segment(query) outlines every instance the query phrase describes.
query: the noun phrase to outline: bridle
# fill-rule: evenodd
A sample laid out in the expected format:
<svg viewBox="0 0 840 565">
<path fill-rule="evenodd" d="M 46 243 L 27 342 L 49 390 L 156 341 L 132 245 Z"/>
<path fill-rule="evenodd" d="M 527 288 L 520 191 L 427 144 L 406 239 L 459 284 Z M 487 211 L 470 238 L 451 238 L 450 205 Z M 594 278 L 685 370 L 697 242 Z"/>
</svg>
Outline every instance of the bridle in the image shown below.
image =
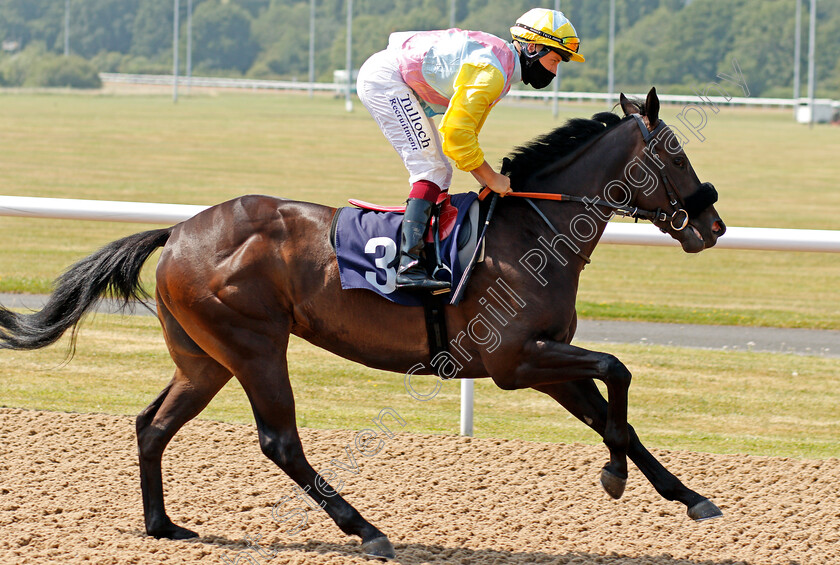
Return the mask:
<svg viewBox="0 0 840 565">
<path fill-rule="evenodd" d="M 541 210 L 534 204 L 533 199 L 569 202 L 577 202 L 609 208 L 616 215 L 651 221 L 668 222 L 675 231 L 683 231 L 688 225 L 689 221 L 717 201 L 717 193 L 711 183 L 702 183 L 698 190 L 687 198 L 681 199 L 664 170 L 664 166 L 655 162 L 651 168 L 658 170 L 660 179 L 665 189 L 672 211 L 670 215 L 660 208 L 649 210 L 624 204 L 620 204 L 601 198 L 591 198 L 559 193 L 510 192 L 506 195 L 525 198 L 528 203 L 557 236 L 559 232 Z M 653 129 L 649 129 L 642 116 L 637 113 L 630 114 L 635 120 L 641 132 L 645 146 L 644 154 L 647 160 L 655 159 L 662 163 L 651 143 L 667 125 L 661 118 Z M 637 185 L 628 202 L 634 202 L 642 186 Z M 490 189 L 485 187 L 480 196 L 482 200 L 489 194 Z M 589 263 L 589 258 L 578 252 L 585 262 Z"/>
<path fill-rule="evenodd" d="M 670 215 L 660 208 L 653 210 L 648 210 L 635 206 L 620 204 L 601 198 L 591 198 L 559 193 L 520 192 L 516 191 L 510 192 L 505 196 L 521 197 L 526 199 L 534 207 L 532 199 L 568 202 L 577 202 L 609 208 L 614 214 L 624 217 L 653 221 L 670 222 L 672 228 L 677 231 L 681 231 L 687 227 L 689 219 L 693 215 L 688 212 L 681 202 L 665 172 L 659 165 L 653 164 L 658 171 L 673 211 Z M 644 153 L 649 160 L 651 154 L 658 156 L 650 147 L 652 142 L 667 125 L 660 119 L 653 130 L 649 130 L 642 117 L 638 114 L 631 114 L 636 120 L 642 133 L 646 149 Z M 628 202 L 635 201 L 641 187 L 637 185 Z M 485 187 L 480 196 L 482 200 L 489 194 L 490 189 Z M 539 215 L 553 228 L 544 215 L 538 210 Z"/>
<path fill-rule="evenodd" d="M 659 208 L 654 212 L 655 218 L 661 221 L 669 221 L 672 228 L 676 231 L 681 231 L 687 227 L 690 215 L 675 190 L 664 170 L 664 166 L 654 163 L 654 167 L 658 169 L 660 178 L 665 189 L 670 205 L 673 210 L 670 217 Z M 651 141 L 655 139 L 666 126 L 665 122 L 661 118 L 653 129 L 649 129 L 643 118 L 637 113 L 630 114 L 635 120 L 641 131 L 646 148 L 643 152 L 649 161 L 653 156 L 660 162 L 659 156 L 651 146 Z M 637 187 L 630 201 L 635 201 L 641 187 Z"/>
<path fill-rule="evenodd" d="M 652 221 L 669 222 L 672 229 L 678 232 L 683 230 L 688 226 L 690 219 L 694 218 L 717 201 L 718 195 L 712 184 L 707 182 L 701 184 L 698 190 L 684 199 L 679 196 L 664 170 L 664 165 L 660 165 L 661 161 L 651 143 L 667 125 L 661 118 L 653 129 L 649 129 L 642 116 L 637 113 L 630 114 L 635 120 L 641 132 L 645 146 L 644 154 L 647 160 L 655 159 L 659 162 L 652 165 L 659 171 L 659 177 L 665 189 L 672 211 L 670 215 L 660 208 L 649 210 L 623 204 L 619 204 L 602 198 L 591 198 L 558 193 L 519 192 L 515 190 L 505 195 L 523 198 L 548 226 L 556 237 L 561 235 L 559 231 L 532 200 L 545 200 L 565 202 L 575 202 L 609 208 L 615 215 Z M 578 249 L 571 248 L 586 264 L 591 262 L 590 258 Z M 634 202 L 642 186 L 635 182 L 636 186 L 628 202 Z M 486 186 L 479 195 L 479 200 L 484 200 L 492 191 Z M 494 193 L 490 208 L 494 208 L 498 195 Z M 489 223 L 489 213 L 486 223 Z"/>
<path fill-rule="evenodd" d="M 654 214 L 662 214 L 660 221 L 669 221 L 672 228 L 676 231 L 681 231 L 686 228 L 690 220 L 696 218 L 705 210 L 714 204 L 718 199 L 717 191 L 711 183 L 707 182 L 701 183 L 697 190 L 686 197 L 681 197 L 677 192 L 673 184 L 669 179 L 659 158 L 658 154 L 654 152 L 651 143 L 667 125 L 660 119 L 653 130 L 649 130 L 644 120 L 637 112 L 632 115 L 641 131 L 646 147 L 644 154 L 650 160 L 654 158 L 659 162 L 653 164 L 659 171 L 660 178 L 664 187 L 673 211 L 669 217 L 658 208 Z M 634 201 L 638 193 L 638 187 L 631 200 Z M 677 221 L 682 214 L 682 219 L 678 224 Z"/>
</svg>

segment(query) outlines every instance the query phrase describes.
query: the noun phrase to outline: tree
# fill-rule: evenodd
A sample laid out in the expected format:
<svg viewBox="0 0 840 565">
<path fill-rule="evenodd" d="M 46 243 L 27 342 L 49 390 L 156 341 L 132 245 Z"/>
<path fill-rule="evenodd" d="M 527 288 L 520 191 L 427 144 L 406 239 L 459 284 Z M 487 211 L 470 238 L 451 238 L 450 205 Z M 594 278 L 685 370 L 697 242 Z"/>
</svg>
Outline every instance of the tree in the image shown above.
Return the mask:
<svg viewBox="0 0 840 565">
<path fill-rule="evenodd" d="M 96 68 L 88 61 L 76 55 L 65 57 L 61 55 L 51 54 L 41 59 L 30 71 L 24 83 L 25 86 L 93 89 L 102 87 Z"/>
<path fill-rule="evenodd" d="M 743 8 L 746 0 L 706 0 L 693 2 L 675 14 L 668 27 L 657 31 L 658 41 L 650 50 L 649 61 L 646 74 L 650 79 L 659 84 L 685 85 L 694 82 L 704 83 L 714 79 L 723 62 L 730 64 L 729 58 L 733 56 L 732 46 L 736 30 L 732 26 L 732 22 L 738 10 Z"/>
<path fill-rule="evenodd" d="M 138 0 L 86 0 L 82 2 L 77 0 L 71 3 L 71 40 L 73 52 L 89 58 L 104 51 L 128 53 L 131 47 L 135 15 L 138 10 Z"/>
<path fill-rule="evenodd" d="M 3 0 L 0 4 L 0 39 L 20 42 L 20 48 L 25 48 L 31 41 L 42 41 L 50 49 L 54 49 L 61 42 L 63 50 L 63 29 L 64 3 L 47 0 Z"/>
<path fill-rule="evenodd" d="M 736 58 L 751 91 L 760 92 L 783 89 L 791 95 L 790 86 L 793 80 L 795 29 L 794 21 L 795 5 L 788 0 L 752 0 L 745 8 L 732 16 L 733 40 L 728 53 L 719 63 L 719 70 L 729 73 L 732 68 L 731 58 Z M 732 96 L 742 96 L 743 92 L 732 92 Z M 805 34 L 805 50 L 807 54 L 807 34 Z M 791 25 L 779 25 L 787 21 Z"/>
<path fill-rule="evenodd" d="M 251 33 L 251 19 L 247 11 L 235 4 L 226 4 L 213 0 L 201 4 L 195 11 L 193 18 L 194 59 L 197 64 L 209 69 L 235 69 L 243 73 L 250 68 L 256 57 L 259 48 Z"/>
<path fill-rule="evenodd" d="M 132 33 L 132 42 L 130 50 L 131 54 L 151 58 L 167 52 L 171 55 L 173 14 L 173 4 L 171 0 L 145 0 L 139 3 L 138 10 L 133 22 Z"/>
<path fill-rule="evenodd" d="M 299 2 L 293 6 L 274 4 L 252 27 L 253 36 L 262 49 L 248 76 L 267 78 L 271 77 L 308 76 L 309 12 L 308 3 Z"/>
<path fill-rule="evenodd" d="M 794 1 L 785 0 L 616 0 L 616 87 L 642 91 L 654 84 L 663 92 L 691 92 L 692 87 L 714 80 L 719 71 L 729 72 L 736 58 L 754 96 L 789 96 L 792 91 Z M 257 77 L 304 77 L 308 72 L 309 0 L 194 0 L 194 59 L 198 71 L 242 73 Z M 70 49 L 104 70 L 166 72 L 171 68 L 173 0 L 70 0 Z M 390 32 L 448 28 L 451 0 L 354 0 L 353 67 L 357 67 L 374 52 L 386 47 Z M 60 0 L 0 0 L 0 39 L 20 43 L 20 49 L 36 46 L 26 57 L 32 69 L 39 58 L 64 51 L 64 2 Z M 609 0 L 563 0 L 561 8 L 574 24 L 582 40 L 581 51 L 587 62 L 563 66 L 563 89 L 602 90 L 606 87 Z M 840 0 L 818 2 L 816 63 L 818 96 L 840 97 L 840 41 Z M 456 0 L 456 25 L 464 29 L 481 30 L 509 40 L 509 29 L 519 15 L 535 7 L 552 7 L 546 0 Z M 345 29 L 347 0 L 316 0 L 316 76 L 323 81 L 345 65 Z M 26 66 L 9 56 L 0 54 L 10 81 L 27 70 Z M 184 50 L 187 0 L 181 0 L 181 54 Z M 803 64 L 807 66 L 807 2 L 805 5 Z"/>
<path fill-rule="evenodd" d="M 818 9 L 818 30 L 816 42 L 817 49 L 816 60 L 817 74 L 820 96 L 829 96 L 835 99 L 840 99 L 840 40 L 840 3 L 832 3 L 824 2 L 825 6 Z"/>
<path fill-rule="evenodd" d="M 247 11 L 253 19 L 260 16 L 264 11 L 268 9 L 271 3 L 271 0 L 233 0 L 233 2 Z"/>
</svg>

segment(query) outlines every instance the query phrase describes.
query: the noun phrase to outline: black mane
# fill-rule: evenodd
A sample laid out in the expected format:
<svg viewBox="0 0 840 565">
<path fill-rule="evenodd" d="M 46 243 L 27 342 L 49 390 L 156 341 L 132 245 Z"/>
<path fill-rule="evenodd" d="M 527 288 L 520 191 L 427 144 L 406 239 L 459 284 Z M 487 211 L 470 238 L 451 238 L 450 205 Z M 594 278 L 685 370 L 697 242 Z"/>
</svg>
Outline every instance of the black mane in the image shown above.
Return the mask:
<svg viewBox="0 0 840 565">
<path fill-rule="evenodd" d="M 564 157 L 570 154 L 590 140 L 612 128 L 622 121 L 621 117 L 611 112 L 602 112 L 594 115 L 591 119 L 577 118 L 569 120 L 566 124 L 522 146 L 516 147 L 504 162 L 502 168 L 502 173 L 510 176 L 512 186 L 515 190 L 525 182 L 529 176 Z"/>
</svg>

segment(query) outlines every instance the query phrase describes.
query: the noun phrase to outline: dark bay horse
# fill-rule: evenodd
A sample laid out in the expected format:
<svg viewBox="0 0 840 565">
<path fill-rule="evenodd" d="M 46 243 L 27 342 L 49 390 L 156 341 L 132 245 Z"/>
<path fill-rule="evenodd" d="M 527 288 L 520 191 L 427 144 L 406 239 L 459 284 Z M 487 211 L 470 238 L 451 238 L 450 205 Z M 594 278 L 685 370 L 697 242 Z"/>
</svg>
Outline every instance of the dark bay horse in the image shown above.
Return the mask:
<svg viewBox="0 0 840 565">
<path fill-rule="evenodd" d="M 56 289 L 42 310 L 25 316 L 0 307 L 0 347 L 18 349 L 44 348 L 76 325 L 104 293 L 128 300 L 142 298 L 138 272 L 155 249 L 163 247 L 156 274 L 156 304 L 165 339 L 176 368 L 172 380 L 136 420 L 146 533 L 156 537 L 182 539 L 198 535 L 171 522 L 164 508 L 161 460 L 165 447 L 179 429 L 198 414 L 234 375 L 252 403 L 262 451 L 314 499 L 346 534 L 360 536 L 365 554 L 389 558 L 395 553 L 386 536 L 366 520 L 313 470 L 305 457 L 298 434 L 286 360 L 288 338 L 292 333 L 343 357 L 375 368 L 403 373 L 430 359 L 423 309 L 396 305 L 367 291 L 341 289 L 336 258 L 328 237 L 336 208 L 263 196 L 245 196 L 219 205 L 173 227 L 139 233 L 114 242 L 74 265 L 56 281 Z M 590 120 L 575 120 L 513 153 L 508 169 L 515 190 L 537 193 L 536 202 L 510 197 L 500 202 L 487 235 L 485 260 L 476 267 L 464 301 L 446 309 L 446 325 L 453 352 L 447 360 L 450 375 L 460 378 L 490 378 L 504 390 L 532 388 L 549 395 L 602 436 L 610 454 L 600 478 L 607 493 L 617 499 L 624 492 L 628 455 L 663 497 L 685 504 L 689 516 L 697 521 L 722 515 L 712 502 L 685 486 L 647 451 L 627 421 L 627 394 L 632 374 L 615 356 L 570 345 L 576 329 L 575 300 L 580 273 L 614 211 L 648 219 L 676 240 L 687 253 L 712 247 L 726 228 L 714 208 L 711 185 L 700 182 L 671 131 L 658 119 L 659 101 L 653 88 L 644 103 L 620 99 L 625 118 L 606 111 Z M 593 379 L 606 383 L 607 400 L 601 395 Z M 568 202 L 541 200 L 562 193 Z M 434 364 L 417 373 L 434 374 Z"/>
</svg>

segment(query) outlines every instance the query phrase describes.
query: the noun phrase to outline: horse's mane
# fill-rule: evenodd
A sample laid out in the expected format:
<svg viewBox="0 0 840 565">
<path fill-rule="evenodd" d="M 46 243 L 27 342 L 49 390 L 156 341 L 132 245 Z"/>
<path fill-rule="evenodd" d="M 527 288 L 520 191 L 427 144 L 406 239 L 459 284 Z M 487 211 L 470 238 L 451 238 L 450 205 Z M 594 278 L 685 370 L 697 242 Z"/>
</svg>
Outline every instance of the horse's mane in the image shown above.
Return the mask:
<svg viewBox="0 0 840 565">
<path fill-rule="evenodd" d="M 538 137 L 527 144 L 515 148 L 504 162 L 501 173 L 510 175 L 512 187 L 521 186 L 529 176 L 569 155 L 596 137 L 611 129 L 621 122 L 622 118 L 611 112 L 602 112 L 594 115 L 591 119 L 579 118 L 572 119 L 549 133 Z M 644 116 L 644 103 L 633 101 L 640 109 Z"/>
</svg>

